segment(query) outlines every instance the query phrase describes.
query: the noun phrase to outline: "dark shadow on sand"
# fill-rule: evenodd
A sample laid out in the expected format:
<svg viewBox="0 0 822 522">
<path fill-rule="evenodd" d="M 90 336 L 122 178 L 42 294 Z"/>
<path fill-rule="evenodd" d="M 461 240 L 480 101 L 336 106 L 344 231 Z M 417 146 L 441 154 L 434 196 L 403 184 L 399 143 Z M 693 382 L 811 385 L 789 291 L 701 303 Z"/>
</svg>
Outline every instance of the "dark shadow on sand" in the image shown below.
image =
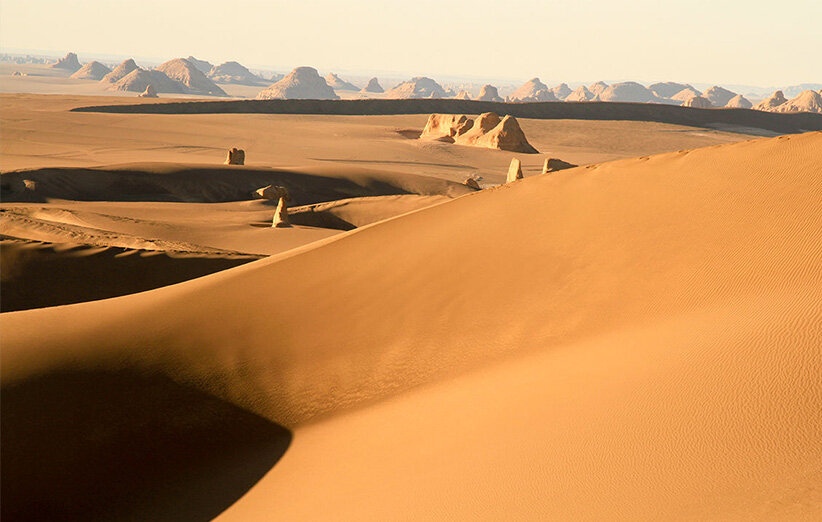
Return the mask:
<svg viewBox="0 0 822 522">
<path fill-rule="evenodd" d="M 276 464 L 291 443 L 291 433 L 279 425 L 205 393 L 181 385 L 164 376 L 143 374 L 131 371 L 66 371 L 30 379 L 2 388 L 2 520 L 9 522 L 24 520 L 153 520 L 204 521 L 214 518 L 241 497 Z"/>
</svg>

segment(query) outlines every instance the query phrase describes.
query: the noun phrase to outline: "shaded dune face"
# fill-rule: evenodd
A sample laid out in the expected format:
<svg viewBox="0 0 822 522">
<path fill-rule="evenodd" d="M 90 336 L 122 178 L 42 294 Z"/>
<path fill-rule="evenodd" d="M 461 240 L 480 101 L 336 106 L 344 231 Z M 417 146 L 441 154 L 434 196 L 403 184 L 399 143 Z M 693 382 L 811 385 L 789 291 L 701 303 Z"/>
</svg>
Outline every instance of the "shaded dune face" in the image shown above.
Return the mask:
<svg viewBox="0 0 822 522">
<path fill-rule="evenodd" d="M 166 378 L 132 371 L 63 370 L 3 388 L 2 457 L 2 516 L 4 520 L 210 520 L 236 501 L 278 461 L 290 444 L 291 434 L 285 428 L 216 398 L 178 384 Z"/>
</svg>

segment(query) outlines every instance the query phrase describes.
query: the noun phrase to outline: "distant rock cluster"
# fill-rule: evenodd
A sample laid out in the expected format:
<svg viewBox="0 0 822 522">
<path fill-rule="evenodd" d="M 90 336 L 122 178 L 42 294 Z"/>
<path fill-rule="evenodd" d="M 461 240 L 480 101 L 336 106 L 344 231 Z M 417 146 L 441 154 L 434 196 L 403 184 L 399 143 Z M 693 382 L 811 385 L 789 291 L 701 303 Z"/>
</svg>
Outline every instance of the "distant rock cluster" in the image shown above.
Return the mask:
<svg viewBox="0 0 822 522">
<path fill-rule="evenodd" d="M 325 79 L 321 77 L 316 69 L 304 66 L 295 69 L 281 80 L 273 84 L 259 93 L 256 99 L 325 99 L 330 100 L 339 99 L 339 97 Z"/>
<path fill-rule="evenodd" d="M 534 153 L 538 152 L 527 140 L 516 119 L 509 115 L 501 118 L 494 112 L 481 114 L 475 121 L 464 115 L 457 115 L 435 114 L 430 115 L 427 123 L 420 137 L 421 140 L 436 140 L 463 145 L 526 153 Z"/>
</svg>

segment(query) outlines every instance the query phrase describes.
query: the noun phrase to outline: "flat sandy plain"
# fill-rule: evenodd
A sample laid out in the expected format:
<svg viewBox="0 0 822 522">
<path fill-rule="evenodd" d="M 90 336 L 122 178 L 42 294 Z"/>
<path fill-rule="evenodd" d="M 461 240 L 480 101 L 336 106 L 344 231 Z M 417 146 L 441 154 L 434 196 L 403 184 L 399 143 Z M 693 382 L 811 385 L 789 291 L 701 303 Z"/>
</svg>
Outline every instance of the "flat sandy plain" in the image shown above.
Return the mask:
<svg viewBox="0 0 822 522">
<path fill-rule="evenodd" d="M 426 121 L 425 115 L 361 116 L 241 114 L 112 114 L 69 112 L 74 107 L 134 102 L 134 98 L 67 95 L 3 94 L 0 98 L 2 141 L 3 306 L 2 325 L 2 509 L 4 519 L 345 520 L 807 520 L 822 517 L 822 305 L 822 132 L 770 137 L 638 121 L 519 120 L 539 155 L 521 155 L 526 179 L 501 186 L 512 153 L 413 140 Z M 297 224 L 289 230 L 266 227 L 274 208 L 249 193 L 273 181 L 290 186 Z M 537 175 L 546 155 L 582 165 L 556 174 Z M 220 166 L 232 145 L 246 149 L 246 167 Z M 481 176 L 484 190 L 473 191 L 460 183 L 468 176 Z"/>
</svg>

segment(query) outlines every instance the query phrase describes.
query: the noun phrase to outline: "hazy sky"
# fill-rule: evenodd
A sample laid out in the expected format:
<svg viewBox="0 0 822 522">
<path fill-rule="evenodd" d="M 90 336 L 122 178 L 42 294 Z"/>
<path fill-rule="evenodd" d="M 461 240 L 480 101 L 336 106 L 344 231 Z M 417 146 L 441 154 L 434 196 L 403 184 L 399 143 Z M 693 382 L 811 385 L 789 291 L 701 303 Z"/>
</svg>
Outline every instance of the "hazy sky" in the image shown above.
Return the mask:
<svg viewBox="0 0 822 522">
<path fill-rule="evenodd" d="M 795 0 L 787 2 L 768 0 L 477 0 L 353 0 L 341 1 L 319 0 L 0 0 L 0 47 L 133 56 L 162 59 L 192 54 L 215 63 L 234 59 L 250 66 L 290 67 L 309 64 L 323 71 L 394 71 L 415 75 L 526 79 L 537 75 L 547 82 L 605 79 L 674 80 L 702 83 L 750 84 L 763 86 L 822 81 L 819 53 L 822 48 L 822 0 Z"/>
</svg>

